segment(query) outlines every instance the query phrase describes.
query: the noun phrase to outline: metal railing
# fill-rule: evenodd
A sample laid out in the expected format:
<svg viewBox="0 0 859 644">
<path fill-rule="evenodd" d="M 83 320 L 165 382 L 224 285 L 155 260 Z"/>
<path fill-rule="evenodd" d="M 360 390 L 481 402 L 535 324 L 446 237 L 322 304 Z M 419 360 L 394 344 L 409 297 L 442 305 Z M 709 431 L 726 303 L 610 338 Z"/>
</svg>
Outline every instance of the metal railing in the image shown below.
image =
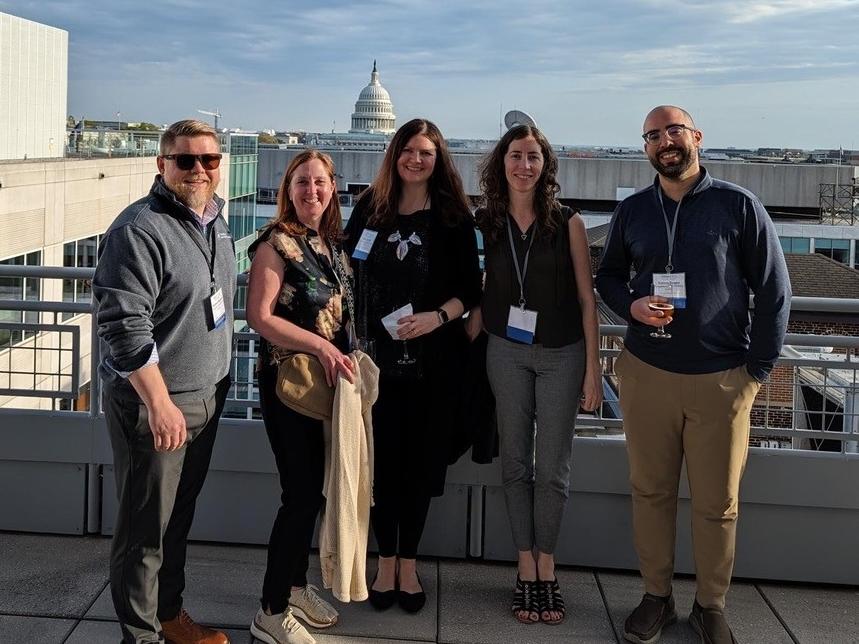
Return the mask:
<svg viewBox="0 0 859 644">
<path fill-rule="evenodd" d="M 157 155 L 161 132 L 157 131 L 135 130 L 124 130 L 104 128 L 86 128 L 82 129 L 72 128 L 67 130 L 65 152 L 66 158 L 111 158 L 153 156 Z"/>
<path fill-rule="evenodd" d="M 753 409 L 752 445 L 822 451 L 858 452 L 859 441 L 859 337 L 788 334 L 785 348 L 769 380 L 761 389 Z M 52 400 L 54 409 L 58 401 L 76 398 L 85 364 L 90 374 L 87 411 L 92 416 L 99 415 L 99 346 L 96 329 L 89 317 L 76 317 L 64 323 L 60 322 L 61 313 L 90 314 L 90 302 L 65 302 L 0 300 L 0 311 L 37 312 L 44 318 L 37 324 L 0 320 L 0 329 L 37 331 L 36 335 L 18 343 L 0 347 L 0 410 L 14 408 L 13 398 L 21 398 L 17 404 L 39 397 Z M 621 350 L 626 326 L 605 324 L 600 326 L 604 372 L 604 402 L 597 414 L 580 414 L 577 423 L 577 435 L 622 436 L 622 419 L 617 401 L 617 385 L 613 370 L 614 360 Z M 252 420 L 259 417 L 257 386 L 253 375 L 258 335 L 245 326 L 237 330 L 234 339 L 231 372 L 234 381 L 224 414 L 231 418 Z M 92 279 L 93 269 L 74 268 L 10 266 L 0 265 L 0 277 L 55 279 Z M 859 300 L 796 297 L 793 301 L 792 310 L 859 314 Z M 88 333 L 90 354 L 84 363 L 80 336 Z M 32 360 L 15 359 L 22 351 L 34 355 Z M 235 309 L 236 321 L 245 320 L 245 310 Z M 62 335 L 68 335 L 71 341 L 49 340 Z M 239 275 L 239 286 L 246 286 L 246 275 Z M 16 363 L 28 366 L 16 371 Z M 53 368 L 40 368 L 47 363 Z"/>
</svg>

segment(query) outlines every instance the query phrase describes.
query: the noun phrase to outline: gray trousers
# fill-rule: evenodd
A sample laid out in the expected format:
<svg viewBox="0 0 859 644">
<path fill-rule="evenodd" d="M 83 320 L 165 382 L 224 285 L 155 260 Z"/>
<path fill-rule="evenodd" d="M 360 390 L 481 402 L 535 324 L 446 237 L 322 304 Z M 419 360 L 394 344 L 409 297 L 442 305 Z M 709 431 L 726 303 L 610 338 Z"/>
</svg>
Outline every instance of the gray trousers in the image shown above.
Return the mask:
<svg viewBox="0 0 859 644">
<path fill-rule="evenodd" d="M 572 442 L 581 393 L 585 363 L 584 341 L 558 348 L 519 344 L 490 334 L 487 352 L 487 374 L 495 398 L 504 491 L 514 542 L 518 551 L 529 551 L 536 547 L 541 552 L 549 554 L 554 552 L 560 528 L 564 507 L 569 494 Z"/>
<path fill-rule="evenodd" d="M 229 377 L 219 383 L 216 394 L 209 399 L 177 404 L 185 417 L 188 439 L 183 447 L 171 452 L 156 452 L 145 405 L 116 397 L 106 390 L 103 397 L 103 406 L 112 445 L 117 493 L 119 503 L 111 549 L 110 576 L 112 598 L 125 644 L 163 642 L 160 622 L 175 618 L 181 609 L 185 578 L 186 540 L 193 518 L 196 502 L 207 473 L 220 417 L 229 386 Z"/>
</svg>

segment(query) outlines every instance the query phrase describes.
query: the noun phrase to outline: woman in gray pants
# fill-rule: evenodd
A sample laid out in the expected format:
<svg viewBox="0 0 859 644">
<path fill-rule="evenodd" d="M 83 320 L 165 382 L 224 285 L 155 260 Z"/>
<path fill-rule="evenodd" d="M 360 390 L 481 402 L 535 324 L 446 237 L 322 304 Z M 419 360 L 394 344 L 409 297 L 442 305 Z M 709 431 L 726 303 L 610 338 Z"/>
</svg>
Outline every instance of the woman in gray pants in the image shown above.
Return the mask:
<svg viewBox="0 0 859 644">
<path fill-rule="evenodd" d="M 481 310 L 484 327 L 488 331 L 487 372 L 495 396 L 505 498 L 519 561 L 512 611 L 519 622 L 559 624 L 565 617 L 565 608 L 555 574 L 553 555 L 569 490 L 571 454 L 575 420 L 580 403 L 587 410 L 595 409 L 602 401 L 597 316 L 585 226 L 580 216 L 557 201 L 557 158 L 543 135 L 533 126 L 522 125 L 509 129 L 482 164 L 480 177 L 486 205 L 475 214 L 485 242 L 486 281 Z"/>
</svg>

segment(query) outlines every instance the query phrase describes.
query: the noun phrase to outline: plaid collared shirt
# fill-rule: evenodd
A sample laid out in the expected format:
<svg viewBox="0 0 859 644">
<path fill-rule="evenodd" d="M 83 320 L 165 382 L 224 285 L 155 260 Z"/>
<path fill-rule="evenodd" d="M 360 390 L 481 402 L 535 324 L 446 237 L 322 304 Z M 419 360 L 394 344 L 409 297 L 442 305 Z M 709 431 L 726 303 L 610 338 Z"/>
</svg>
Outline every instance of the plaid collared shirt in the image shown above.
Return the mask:
<svg viewBox="0 0 859 644">
<path fill-rule="evenodd" d="M 206 205 L 202 215 L 195 214 L 199 223 L 203 229 L 205 231 L 210 223 L 218 216 L 219 212 L 218 203 L 213 199 L 211 199 Z"/>
</svg>

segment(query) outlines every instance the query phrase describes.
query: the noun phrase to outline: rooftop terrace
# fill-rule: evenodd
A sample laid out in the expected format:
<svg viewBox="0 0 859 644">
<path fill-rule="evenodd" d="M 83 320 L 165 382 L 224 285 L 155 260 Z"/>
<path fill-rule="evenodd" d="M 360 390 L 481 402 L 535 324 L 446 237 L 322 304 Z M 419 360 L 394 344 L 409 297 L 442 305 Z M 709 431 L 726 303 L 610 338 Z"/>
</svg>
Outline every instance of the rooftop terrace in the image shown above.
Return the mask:
<svg viewBox="0 0 859 644">
<path fill-rule="evenodd" d="M 637 573 L 566 567 L 557 571 L 568 605 L 568 618 L 561 626 L 519 625 L 509 613 L 508 606 L 515 573 L 513 566 L 468 560 L 423 559 L 418 567 L 428 595 L 427 607 L 417 615 L 409 615 L 395 607 L 381 614 L 366 603 L 336 604 L 341 613 L 340 623 L 326 632 L 313 632 L 319 644 L 432 642 L 460 644 L 534 643 L 567 642 L 598 644 L 622 642 L 622 621 L 637 603 L 642 592 Z M 102 537 L 66 537 L 0 533 L 0 642 L 52 644 L 115 644 L 119 636 L 107 583 L 109 540 Z M 736 580 L 729 594 L 727 613 L 739 642 L 746 644 L 846 644 L 859 642 L 859 589 L 853 587 L 794 585 Z M 185 606 L 197 620 L 226 629 L 234 644 L 250 644 L 249 623 L 256 609 L 264 571 L 265 548 L 194 543 L 190 546 Z M 697 639 L 686 619 L 694 595 L 694 581 L 682 576 L 674 582 L 680 622 L 666 630 L 661 641 L 667 644 L 696 643 Z M 318 561 L 313 558 L 310 581 L 320 586 Z"/>
<path fill-rule="evenodd" d="M 0 642 L 117 642 L 107 587 L 107 558 L 116 507 L 111 451 L 98 405 L 83 405 L 82 411 L 60 411 L 57 402 L 81 402 L 78 385 L 88 381 L 99 358 L 85 302 L 0 301 L 0 310 L 39 313 L 38 322 L 0 322 L 0 328 L 31 335 L 0 352 L 0 401 L 11 403 L 0 410 L 0 531 L 0 586 Z M 859 337 L 791 334 L 771 382 L 761 390 L 753 417 L 753 434 L 763 447 L 751 447 L 742 489 L 735 582 L 728 602 L 729 617 L 740 642 L 859 643 L 859 434 Z M 622 326 L 602 325 L 607 400 L 599 417 L 580 416 L 575 440 L 571 492 L 556 554 L 569 611 L 568 621 L 557 627 L 518 625 L 508 613 L 516 553 L 509 532 L 498 463 L 478 465 L 465 456 L 449 469 L 446 493 L 434 501 L 422 544 L 421 574 L 429 594 L 429 606 L 416 617 L 394 610 L 380 615 L 365 603 L 345 605 L 341 624 L 318 638 L 320 642 L 584 642 L 618 642 L 623 620 L 642 595 L 632 545 L 628 469 L 617 406 L 612 399 L 612 367 Z M 255 387 L 251 368 L 256 334 L 237 332 L 229 416 L 222 419 L 208 478 L 198 502 L 188 572 L 187 608 L 200 620 L 229 629 L 235 642 L 250 642 L 247 627 L 255 609 L 263 572 L 266 542 L 279 495 L 276 472 L 260 419 L 255 417 Z M 683 480 L 678 510 L 676 570 L 692 573 L 689 491 Z M 0 274 L 55 279 L 89 279 L 92 269 L 5 266 Z M 834 311 L 853 316 L 859 314 L 858 301 L 796 297 L 793 311 Z M 680 614 L 690 609 L 695 582 L 683 576 L 674 585 Z M 695 639 L 684 618 L 666 633 L 663 642 L 691 642 Z M 98 378 L 92 379 L 86 401 L 99 401 Z M 33 409 L 34 395 L 53 399 L 52 407 Z M 76 314 L 62 324 L 61 313 Z"/>
</svg>

